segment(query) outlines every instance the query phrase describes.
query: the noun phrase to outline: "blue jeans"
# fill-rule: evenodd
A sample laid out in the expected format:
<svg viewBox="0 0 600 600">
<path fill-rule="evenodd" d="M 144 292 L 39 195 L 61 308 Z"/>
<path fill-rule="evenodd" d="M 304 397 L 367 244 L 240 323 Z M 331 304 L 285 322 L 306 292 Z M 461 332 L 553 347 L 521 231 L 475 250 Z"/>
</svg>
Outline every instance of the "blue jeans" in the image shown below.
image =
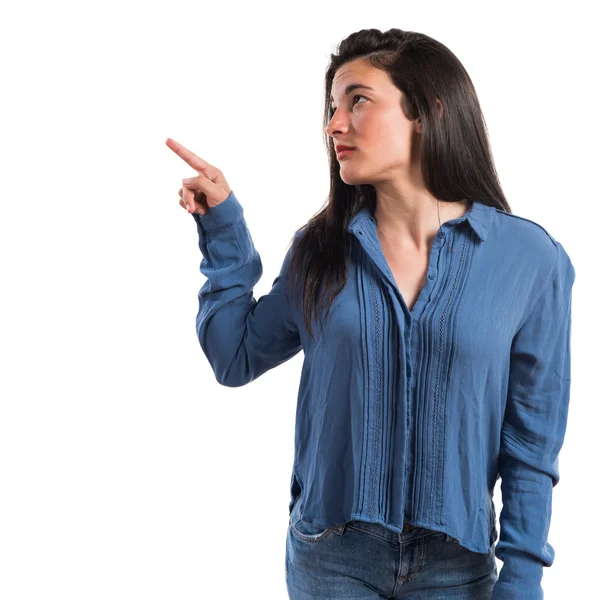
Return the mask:
<svg viewBox="0 0 600 600">
<path fill-rule="evenodd" d="M 406 525 L 402 533 L 395 532 L 381 525 L 354 520 L 337 527 L 324 528 L 312 525 L 300 519 L 298 509 L 301 503 L 296 499 L 291 512 L 286 542 L 285 568 L 287 589 L 290 600 L 364 599 L 415 600 L 489 600 L 495 582 L 498 578 L 494 547 L 487 554 L 475 553 L 463 547 L 453 538 L 442 532 Z"/>
</svg>

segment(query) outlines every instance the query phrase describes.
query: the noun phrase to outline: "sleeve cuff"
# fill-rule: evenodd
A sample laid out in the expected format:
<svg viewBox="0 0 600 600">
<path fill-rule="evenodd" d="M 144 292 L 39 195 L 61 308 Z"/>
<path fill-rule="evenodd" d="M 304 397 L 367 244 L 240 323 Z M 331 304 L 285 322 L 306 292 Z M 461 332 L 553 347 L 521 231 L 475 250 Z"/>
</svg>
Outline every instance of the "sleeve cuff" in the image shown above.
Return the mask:
<svg viewBox="0 0 600 600">
<path fill-rule="evenodd" d="M 530 554 L 518 550 L 505 548 L 497 557 L 504 562 L 490 600 L 543 600 L 543 591 L 541 584 L 544 563 Z"/>
<path fill-rule="evenodd" d="M 205 215 L 201 215 L 198 213 L 193 213 L 192 216 L 199 227 L 206 231 L 211 231 L 234 224 L 243 218 L 243 208 L 232 190 L 228 197 L 222 202 L 208 209 Z"/>
<path fill-rule="evenodd" d="M 490 600 L 544 600 L 544 595 L 542 587 L 540 585 L 532 587 L 525 587 L 508 584 L 498 580 L 494 586 Z"/>
</svg>

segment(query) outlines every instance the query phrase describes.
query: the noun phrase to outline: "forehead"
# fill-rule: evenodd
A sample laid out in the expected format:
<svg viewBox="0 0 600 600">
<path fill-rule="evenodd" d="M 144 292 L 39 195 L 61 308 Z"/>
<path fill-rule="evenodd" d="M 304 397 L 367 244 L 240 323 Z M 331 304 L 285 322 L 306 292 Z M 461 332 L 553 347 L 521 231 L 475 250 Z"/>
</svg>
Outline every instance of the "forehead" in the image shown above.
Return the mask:
<svg viewBox="0 0 600 600">
<path fill-rule="evenodd" d="M 341 98 L 355 89 L 375 92 L 385 90 L 387 74 L 362 60 L 358 59 L 341 66 L 337 71 L 332 82 L 330 101 L 334 103 L 336 98 Z"/>
</svg>

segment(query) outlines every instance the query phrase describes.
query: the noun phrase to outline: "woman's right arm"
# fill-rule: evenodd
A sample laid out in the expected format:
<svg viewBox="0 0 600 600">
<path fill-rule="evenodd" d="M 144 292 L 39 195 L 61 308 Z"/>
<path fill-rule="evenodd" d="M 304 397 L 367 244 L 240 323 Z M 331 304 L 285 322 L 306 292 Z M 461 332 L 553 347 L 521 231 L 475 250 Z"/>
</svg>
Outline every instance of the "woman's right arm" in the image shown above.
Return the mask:
<svg viewBox="0 0 600 600">
<path fill-rule="evenodd" d="M 279 275 L 275 278 L 271 291 L 256 300 L 253 296 L 253 288 L 260 279 L 263 271 L 261 259 L 254 245 L 244 217 L 242 207 L 232 190 L 226 200 L 208 210 L 204 215 L 193 213 L 199 236 L 199 246 L 203 257 L 199 269 L 208 278 L 198 293 L 199 305 L 196 321 L 197 337 L 218 382 L 229 387 L 242 386 L 296 355 L 302 348 L 298 329 L 284 293 L 285 277 L 291 255 L 291 248 L 287 251 Z"/>
<path fill-rule="evenodd" d="M 196 327 L 198 339 L 219 383 L 231 387 L 241 386 L 255 379 L 270 369 L 288 360 L 300 351 L 301 347 L 299 332 L 285 296 L 285 277 L 291 256 L 291 249 L 287 252 L 279 275 L 274 281 L 271 291 L 257 300 L 253 296 L 253 289 L 262 274 L 262 264 L 247 227 L 242 208 L 221 171 L 174 140 L 167 138 L 166 145 L 198 173 L 197 177 L 183 180 L 184 187 L 179 190 L 179 204 L 191 213 L 197 225 L 200 249 L 203 256 L 199 269 L 208 279 L 200 290 Z"/>
</svg>

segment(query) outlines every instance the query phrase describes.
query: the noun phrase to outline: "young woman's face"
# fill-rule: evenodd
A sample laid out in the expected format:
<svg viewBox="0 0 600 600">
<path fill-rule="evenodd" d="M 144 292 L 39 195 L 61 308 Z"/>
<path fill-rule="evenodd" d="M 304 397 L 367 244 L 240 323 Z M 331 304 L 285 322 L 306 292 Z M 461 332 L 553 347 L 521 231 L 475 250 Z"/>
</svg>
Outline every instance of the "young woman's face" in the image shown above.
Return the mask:
<svg viewBox="0 0 600 600">
<path fill-rule="evenodd" d="M 332 84 L 332 113 L 326 131 L 334 140 L 335 147 L 340 144 L 357 148 L 344 157 L 339 158 L 341 180 L 350 185 L 368 184 L 376 185 L 396 178 L 400 175 L 405 177 L 412 172 L 420 174 L 420 123 L 407 119 L 400 106 L 401 92 L 392 82 L 387 73 L 373 67 L 360 59 L 342 65 L 337 71 Z M 346 87 L 352 84 L 360 84 L 373 89 L 357 88 L 345 95 Z"/>
</svg>

